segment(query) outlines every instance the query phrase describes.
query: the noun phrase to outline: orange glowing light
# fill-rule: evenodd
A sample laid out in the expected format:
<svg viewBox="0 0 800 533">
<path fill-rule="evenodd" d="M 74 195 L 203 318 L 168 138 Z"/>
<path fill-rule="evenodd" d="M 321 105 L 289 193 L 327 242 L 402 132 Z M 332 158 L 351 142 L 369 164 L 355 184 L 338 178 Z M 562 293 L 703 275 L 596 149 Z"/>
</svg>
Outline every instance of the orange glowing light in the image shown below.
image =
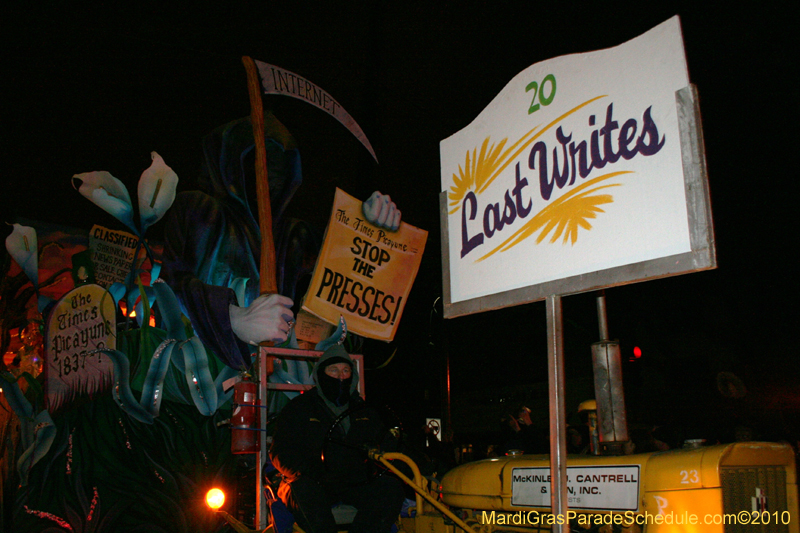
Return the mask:
<svg viewBox="0 0 800 533">
<path fill-rule="evenodd" d="M 212 488 L 207 492 L 206 499 L 206 503 L 211 509 L 216 510 L 220 509 L 224 505 L 225 499 L 225 495 L 223 491 L 218 488 Z"/>
<path fill-rule="evenodd" d="M 133 308 L 128 316 L 127 311 L 127 306 L 124 301 L 120 301 L 119 305 L 122 312 L 123 316 L 127 316 L 130 318 L 136 318 L 136 313 L 135 308 Z M 151 310 L 150 318 L 148 322 L 150 326 L 155 327 L 156 323 L 155 317 Z"/>
</svg>

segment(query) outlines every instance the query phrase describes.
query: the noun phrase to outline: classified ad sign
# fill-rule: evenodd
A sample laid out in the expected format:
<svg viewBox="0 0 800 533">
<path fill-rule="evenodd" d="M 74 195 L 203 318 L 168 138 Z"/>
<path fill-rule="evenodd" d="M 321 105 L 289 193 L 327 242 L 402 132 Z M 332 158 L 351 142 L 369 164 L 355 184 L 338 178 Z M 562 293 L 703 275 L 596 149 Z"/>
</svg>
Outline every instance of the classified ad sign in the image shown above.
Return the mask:
<svg viewBox="0 0 800 533">
<path fill-rule="evenodd" d="M 99 225 L 94 225 L 89 235 L 89 245 L 92 255 L 97 283 L 106 288 L 116 282 L 124 282 L 133 265 L 133 261 L 139 239 L 138 237 L 127 232 L 105 228 Z"/>
<path fill-rule="evenodd" d="M 402 222 L 395 233 L 368 223 L 362 211 L 362 202 L 337 188 L 333 207 L 324 242 L 309 289 L 304 299 L 303 309 L 333 324 L 338 323 L 340 316 L 344 316 L 349 330 L 365 337 L 388 341 L 393 339 L 414 280 L 418 271 L 427 238 L 427 231 Z"/>
<path fill-rule="evenodd" d="M 689 86 L 679 18 L 675 16 L 650 31 L 615 48 L 554 58 L 533 65 L 514 77 L 469 126 L 441 142 L 441 184 L 447 210 L 442 215 L 445 264 L 449 266 L 449 303 L 456 303 L 572 277 L 577 282 L 571 288 L 588 290 L 583 275 L 691 252 L 691 248 L 676 92 Z"/>
</svg>

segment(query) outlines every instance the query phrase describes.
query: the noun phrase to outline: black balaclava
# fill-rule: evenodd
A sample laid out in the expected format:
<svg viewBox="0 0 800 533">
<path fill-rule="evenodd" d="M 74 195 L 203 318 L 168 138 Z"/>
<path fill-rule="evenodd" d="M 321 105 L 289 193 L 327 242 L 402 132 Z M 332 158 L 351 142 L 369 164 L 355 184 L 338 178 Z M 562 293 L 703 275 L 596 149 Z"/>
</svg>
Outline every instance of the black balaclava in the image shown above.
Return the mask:
<svg viewBox="0 0 800 533">
<path fill-rule="evenodd" d="M 352 375 L 346 379 L 342 380 L 328 376 L 325 372 L 325 368 L 333 364 L 340 363 L 347 363 L 352 368 L 352 362 L 342 357 L 335 356 L 324 361 L 317 371 L 317 375 L 320 391 L 329 402 L 338 407 L 345 406 L 349 401 L 351 394 Z"/>
</svg>

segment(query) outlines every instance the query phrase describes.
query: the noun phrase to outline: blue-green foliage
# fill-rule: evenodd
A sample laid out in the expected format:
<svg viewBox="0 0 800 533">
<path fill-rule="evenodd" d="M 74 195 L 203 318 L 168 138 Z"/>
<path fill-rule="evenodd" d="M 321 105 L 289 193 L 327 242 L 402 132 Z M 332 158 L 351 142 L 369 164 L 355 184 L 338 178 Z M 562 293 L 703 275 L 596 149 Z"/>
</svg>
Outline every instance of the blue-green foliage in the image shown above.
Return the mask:
<svg viewBox="0 0 800 533">
<path fill-rule="evenodd" d="M 127 531 L 162 533 L 209 533 L 221 530 L 219 518 L 206 509 L 203 502 L 205 492 L 212 486 L 219 486 L 229 494 L 236 493 L 233 485 L 235 462 L 230 452 L 230 433 L 216 427 L 229 413 L 220 412 L 211 417 L 202 416 L 195 407 L 165 400 L 159 417 L 150 424 L 143 424 L 121 412 L 108 392 L 81 406 L 54 415 L 54 441 L 47 456 L 29 470 L 29 484 L 17 491 L 17 502 L 13 525 L 9 531 L 48 532 L 66 531 L 52 519 L 30 512 L 40 511 L 63 520 L 76 532 L 113 533 Z"/>
<path fill-rule="evenodd" d="M 185 324 L 182 319 L 178 302 L 172 290 L 164 282 L 158 282 L 148 291 L 139 283 L 140 308 L 143 319 L 142 325 L 134 334 L 139 334 L 138 353 L 138 366 L 143 369 L 145 360 L 150 359 L 141 388 L 141 399 L 136 401 L 130 384 L 138 385 L 139 379 L 130 379 L 130 349 L 127 355 L 119 350 L 103 350 L 112 360 L 114 367 L 113 397 L 119 406 L 130 416 L 143 423 L 151 423 L 159 414 L 159 408 L 164 397 L 177 401 L 186 402 L 186 391 L 199 412 L 205 416 L 212 416 L 218 408 L 218 387 L 215 383 L 208 352 L 198 337 L 187 335 Z M 148 292 L 158 300 L 165 338 L 152 330 L 156 329 L 148 325 L 150 312 Z M 186 388 L 165 385 L 171 363 L 185 376 Z M 160 340 L 155 348 L 151 350 L 155 342 L 151 341 L 154 334 Z"/>
</svg>

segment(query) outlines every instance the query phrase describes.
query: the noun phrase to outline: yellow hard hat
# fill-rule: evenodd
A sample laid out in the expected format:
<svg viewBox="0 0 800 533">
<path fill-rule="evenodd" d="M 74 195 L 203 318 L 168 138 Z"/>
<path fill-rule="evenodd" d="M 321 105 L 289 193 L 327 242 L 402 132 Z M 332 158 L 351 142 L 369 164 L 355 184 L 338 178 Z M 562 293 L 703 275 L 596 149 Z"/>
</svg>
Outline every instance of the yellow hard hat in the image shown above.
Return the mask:
<svg viewBox="0 0 800 533">
<path fill-rule="evenodd" d="M 597 409 L 596 399 L 589 399 L 591 400 L 586 400 L 580 403 L 578 408 L 578 412 L 594 410 L 598 410 Z"/>
</svg>

